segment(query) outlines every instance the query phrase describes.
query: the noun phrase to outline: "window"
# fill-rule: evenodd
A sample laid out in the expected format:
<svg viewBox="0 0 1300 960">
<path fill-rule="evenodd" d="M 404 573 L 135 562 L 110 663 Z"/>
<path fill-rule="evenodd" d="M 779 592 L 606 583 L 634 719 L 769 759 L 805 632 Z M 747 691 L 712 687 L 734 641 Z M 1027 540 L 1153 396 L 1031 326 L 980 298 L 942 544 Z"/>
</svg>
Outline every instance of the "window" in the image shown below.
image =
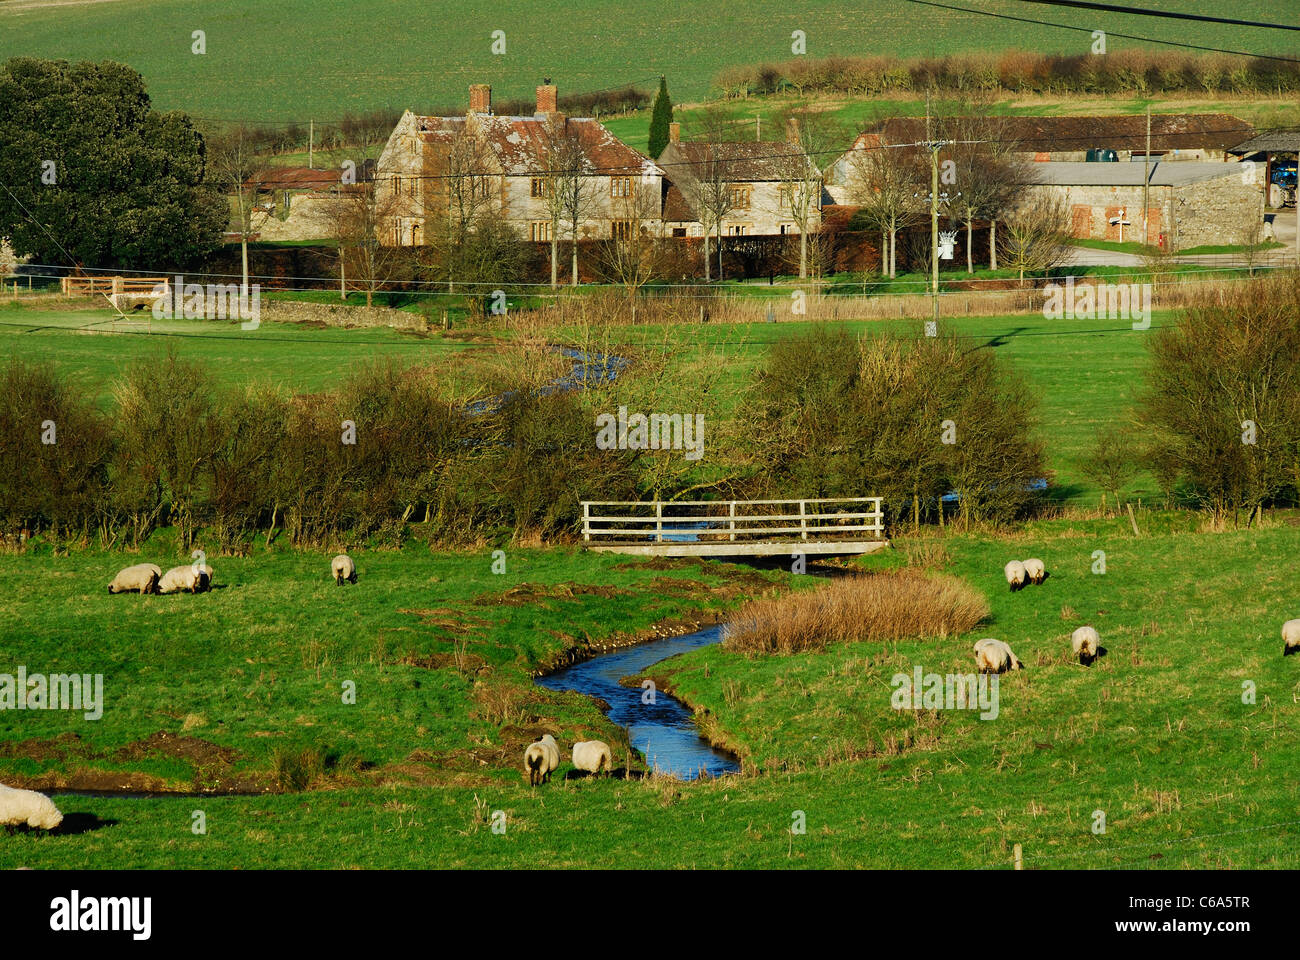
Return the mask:
<svg viewBox="0 0 1300 960">
<path fill-rule="evenodd" d="M 613 239 L 620 240 L 630 239 L 633 235 L 632 222 L 629 220 L 613 220 L 611 223 L 611 235 Z"/>
<path fill-rule="evenodd" d="M 739 209 L 747 209 L 750 205 L 752 188 L 748 185 L 732 185 L 730 189 L 731 203 L 731 207 Z"/>
<path fill-rule="evenodd" d="M 778 231 L 783 235 L 795 233 L 795 225 L 792 223 L 781 223 Z"/>
<path fill-rule="evenodd" d="M 792 208 L 794 199 L 794 186 L 791 184 L 782 184 L 779 188 L 779 203 L 781 208 L 786 209 Z"/>
<path fill-rule="evenodd" d="M 610 196 L 616 198 L 625 198 L 631 196 L 631 189 L 632 177 L 612 177 L 610 183 Z"/>
<path fill-rule="evenodd" d="M 747 234 L 749 227 L 747 224 L 732 224 L 729 229 L 729 235 L 734 236 L 743 236 Z"/>
<path fill-rule="evenodd" d="M 534 242 L 549 242 L 551 239 L 551 230 L 552 224 L 548 221 L 536 221 L 530 223 L 530 239 Z"/>
<path fill-rule="evenodd" d="M 687 237 L 687 228 L 683 227 L 674 227 L 672 230 L 672 237 Z"/>
<path fill-rule="evenodd" d="M 543 198 L 547 196 L 547 181 L 543 178 L 535 177 L 531 179 L 531 197 L 536 198 Z"/>
</svg>

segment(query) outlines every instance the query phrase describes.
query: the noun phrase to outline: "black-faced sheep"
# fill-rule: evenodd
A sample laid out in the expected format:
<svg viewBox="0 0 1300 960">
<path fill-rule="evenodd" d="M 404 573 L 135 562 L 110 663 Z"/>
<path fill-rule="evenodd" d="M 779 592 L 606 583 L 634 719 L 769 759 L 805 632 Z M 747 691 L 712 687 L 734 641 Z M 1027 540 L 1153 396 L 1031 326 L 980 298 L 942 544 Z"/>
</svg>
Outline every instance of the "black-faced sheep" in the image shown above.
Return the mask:
<svg viewBox="0 0 1300 960">
<path fill-rule="evenodd" d="M 205 592 L 210 591 L 214 574 L 213 570 L 208 564 L 198 564 L 197 569 L 199 577 L 197 592 Z"/>
<path fill-rule="evenodd" d="M 612 767 L 612 751 L 608 744 L 602 741 L 575 742 L 572 752 L 573 764 L 576 769 L 595 774 L 600 772 L 603 766 L 604 772 L 609 773 Z"/>
<path fill-rule="evenodd" d="M 161 568 L 153 564 L 143 563 L 121 569 L 108 586 L 108 593 L 113 594 L 128 592 L 152 593 L 156 591 L 158 582 L 162 575 Z"/>
<path fill-rule="evenodd" d="M 1283 656 L 1300 653 L 1300 619 L 1293 619 L 1284 623 L 1282 627 L 1282 637 L 1284 641 Z"/>
<path fill-rule="evenodd" d="M 559 746 L 551 735 L 547 734 L 526 748 L 524 756 L 524 772 L 528 777 L 530 786 L 535 786 L 539 783 L 545 783 L 549 780 L 551 772 L 558 768 L 560 761 Z"/>
<path fill-rule="evenodd" d="M 48 797 L 34 791 L 13 788 L 0 784 L 0 826 L 8 827 L 26 825 L 33 828 L 51 830 L 59 826 L 63 819 L 63 815 Z"/>
<path fill-rule="evenodd" d="M 997 639 L 987 638 L 979 641 L 973 646 L 978 670 L 983 673 L 1001 673 L 1011 670 L 1024 669 L 1023 665 L 1016 656 L 1008 644 Z"/>
<path fill-rule="evenodd" d="M 1004 568 L 1004 574 L 1012 592 L 1014 592 L 1024 587 L 1028 578 L 1025 565 L 1019 561 L 1009 561 Z"/>
<path fill-rule="evenodd" d="M 1042 560 L 1035 558 L 1024 560 L 1023 563 L 1029 581 L 1036 585 L 1041 585 L 1047 577 L 1045 566 Z"/>
<path fill-rule="evenodd" d="M 357 576 L 355 564 L 350 556 L 343 553 L 334 557 L 331 563 L 331 573 L 336 582 L 340 586 L 344 585 L 345 580 L 353 584 L 357 583 Z"/>
<path fill-rule="evenodd" d="M 1080 663 L 1085 666 L 1089 665 L 1098 657 L 1100 648 L 1100 641 L 1098 633 L 1092 626 L 1082 626 L 1073 631 L 1071 639 L 1073 653 L 1078 657 Z"/>
</svg>

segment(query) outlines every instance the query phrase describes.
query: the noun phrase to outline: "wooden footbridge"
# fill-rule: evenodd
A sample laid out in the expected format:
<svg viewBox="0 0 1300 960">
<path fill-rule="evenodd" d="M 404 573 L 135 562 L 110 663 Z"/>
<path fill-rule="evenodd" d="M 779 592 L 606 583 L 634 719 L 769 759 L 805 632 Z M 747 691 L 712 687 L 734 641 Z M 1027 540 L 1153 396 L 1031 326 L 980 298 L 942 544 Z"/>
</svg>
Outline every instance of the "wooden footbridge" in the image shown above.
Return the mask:
<svg viewBox="0 0 1300 960">
<path fill-rule="evenodd" d="M 886 547 L 881 497 L 729 501 L 582 501 L 583 539 L 587 547 L 597 551 L 648 556 L 748 556 L 864 554 Z"/>
</svg>

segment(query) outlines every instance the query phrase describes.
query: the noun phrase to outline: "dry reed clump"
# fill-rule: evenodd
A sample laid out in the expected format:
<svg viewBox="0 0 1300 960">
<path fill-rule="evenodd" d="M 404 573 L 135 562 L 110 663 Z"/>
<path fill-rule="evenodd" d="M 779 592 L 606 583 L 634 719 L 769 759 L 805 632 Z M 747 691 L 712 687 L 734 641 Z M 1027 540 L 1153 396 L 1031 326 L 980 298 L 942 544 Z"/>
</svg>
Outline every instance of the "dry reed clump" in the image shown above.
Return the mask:
<svg viewBox="0 0 1300 960">
<path fill-rule="evenodd" d="M 730 620 L 724 645 L 727 650 L 749 653 L 790 653 L 821 649 L 836 642 L 897 639 L 912 636 L 945 636 L 968 632 L 991 613 L 984 596 L 958 579 L 946 576 L 929 576 L 907 569 L 840 579 L 818 589 L 749 602 Z"/>
</svg>

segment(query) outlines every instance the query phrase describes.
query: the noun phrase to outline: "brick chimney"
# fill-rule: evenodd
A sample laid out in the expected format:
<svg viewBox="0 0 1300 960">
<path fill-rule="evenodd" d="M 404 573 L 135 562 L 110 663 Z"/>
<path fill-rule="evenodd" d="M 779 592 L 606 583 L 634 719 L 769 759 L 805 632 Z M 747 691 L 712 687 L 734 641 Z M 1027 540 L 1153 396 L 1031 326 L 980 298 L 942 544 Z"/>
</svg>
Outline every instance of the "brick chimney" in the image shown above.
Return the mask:
<svg viewBox="0 0 1300 960">
<path fill-rule="evenodd" d="M 469 88 L 469 112 L 487 115 L 491 115 L 491 87 L 487 84 L 471 84 Z"/>
<path fill-rule="evenodd" d="M 549 115 L 558 113 L 558 100 L 557 87 L 546 78 L 543 84 L 536 88 L 536 114 L 540 116 Z"/>
<path fill-rule="evenodd" d="M 670 143 L 680 143 L 680 123 L 675 121 L 669 123 L 669 139 Z"/>
</svg>

